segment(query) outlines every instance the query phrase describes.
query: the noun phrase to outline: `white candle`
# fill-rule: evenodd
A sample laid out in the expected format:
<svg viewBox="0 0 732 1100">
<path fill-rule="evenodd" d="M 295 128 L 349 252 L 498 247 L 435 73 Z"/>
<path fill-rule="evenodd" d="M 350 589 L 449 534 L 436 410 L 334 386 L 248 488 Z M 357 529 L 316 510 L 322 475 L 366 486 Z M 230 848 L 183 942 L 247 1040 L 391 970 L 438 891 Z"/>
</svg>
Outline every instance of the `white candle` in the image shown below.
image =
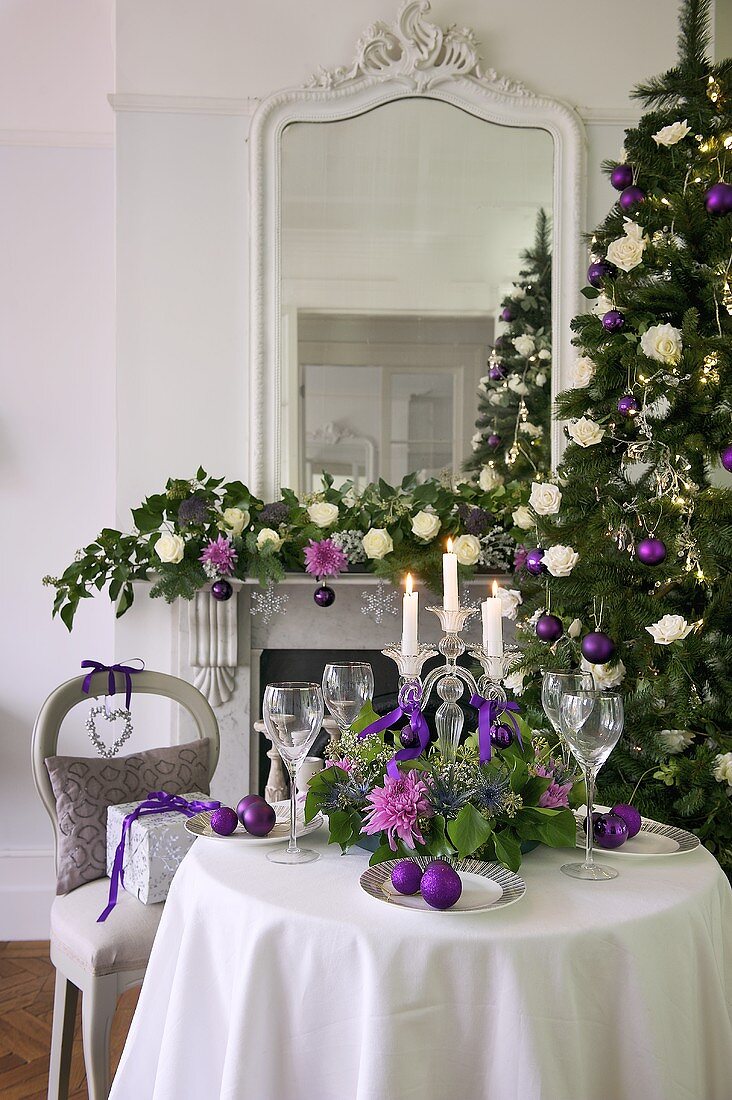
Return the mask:
<svg viewBox="0 0 732 1100">
<path fill-rule="evenodd" d="M 419 597 L 417 592 L 413 591 L 413 587 L 411 574 L 407 574 L 406 581 L 406 588 L 403 598 L 403 616 L 402 629 L 401 652 L 403 656 L 417 656 L 419 651 L 418 638 L 418 615 Z"/>
<path fill-rule="evenodd" d="M 457 557 L 452 551 L 452 539 L 447 539 L 447 552 L 443 554 L 443 610 L 448 611 L 455 611 L 459 609 L 457 566 Z"/>
<path fill-rule="evenodd" d="M 494 581 L 492 587 L 492 596 L 488 597 L 481 605 L 483 632 L 483 647 L 487 655 L 500 658 L 503 654 L 502 603 L 497 594 L 498 590 L 498 583 Z"/>
</svg>

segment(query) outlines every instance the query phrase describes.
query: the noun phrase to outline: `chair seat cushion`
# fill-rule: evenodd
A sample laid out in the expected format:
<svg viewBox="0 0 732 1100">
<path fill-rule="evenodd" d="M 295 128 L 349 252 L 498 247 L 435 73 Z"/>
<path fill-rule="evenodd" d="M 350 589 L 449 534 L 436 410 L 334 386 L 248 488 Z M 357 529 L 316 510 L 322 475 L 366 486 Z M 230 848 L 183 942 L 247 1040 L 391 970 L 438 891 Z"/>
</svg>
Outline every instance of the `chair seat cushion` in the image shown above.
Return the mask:
<svg viewBox="0 0 732 1100">
<path fill-rule="evenodd" d="M 142 969 L 146 966 L 163 909 L 164 903 L 145 905 L 120 888 L 117 905 L 104 922 L 98 924 L 96 920 L 107 904 L 110 879 L 104 878 L 88 883 L 65 895 L 56 897 L 51 907 L 51 951 L 58 947 L 90 974 L 103 975 L 129 970 Z"/>
</svg>

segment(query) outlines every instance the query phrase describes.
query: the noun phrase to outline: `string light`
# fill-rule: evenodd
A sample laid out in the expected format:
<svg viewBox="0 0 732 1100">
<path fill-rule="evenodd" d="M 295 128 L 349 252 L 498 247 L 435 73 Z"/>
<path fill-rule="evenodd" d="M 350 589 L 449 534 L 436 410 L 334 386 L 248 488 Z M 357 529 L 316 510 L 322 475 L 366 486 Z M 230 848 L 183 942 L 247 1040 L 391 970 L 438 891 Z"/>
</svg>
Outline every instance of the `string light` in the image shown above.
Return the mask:
<svg viewBox="0 0 732 1100">
<path fill-rule="evenodd" d="M 711 102 L 715 104 L 719 101 L 721 94 L 721 90 L 720 86 L 716 81 L 714 77 L 710 75 L 708 78 L 708 83 L 706 93 Z"/>
</svg>

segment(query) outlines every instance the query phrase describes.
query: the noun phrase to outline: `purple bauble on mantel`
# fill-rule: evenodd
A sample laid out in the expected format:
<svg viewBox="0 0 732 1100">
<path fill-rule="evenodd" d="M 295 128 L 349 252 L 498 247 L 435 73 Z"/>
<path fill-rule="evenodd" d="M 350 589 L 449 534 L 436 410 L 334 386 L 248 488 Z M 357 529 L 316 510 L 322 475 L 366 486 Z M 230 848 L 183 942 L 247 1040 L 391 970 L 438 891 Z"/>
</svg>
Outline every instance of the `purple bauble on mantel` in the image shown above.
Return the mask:
<svg viewBox="0 0 732 1100">
<path fill-rule="evenodd" d="M 451 908 L 460 898 L 462 891 L 462 883 L 459 875 L 450 864 L 443 860 L 435 860 L 429 863 L 422 876 L 420 890 L 423 898 L 432 908 L 441 909 Z"/>
<path fill-rule="evenodd" d="M 233 592 L 233 588 L 229 581 L 223 579 L 219 579 L 212 584 L 211 593 L 214 598 L 219 601 L 225 601 L 231 598 Z"/>
<path fill-rule="evenodd" d="M 625 317 L 618 309 L 612 309 L 603 315 L 601 323 L 606 332 L 611 333 L 621 332 L 625 325 Z"/>
<path fill-rule="evenodd" d="M 211 813 L 210 820 L 210 824 L 213 831 L 217 834 L 223 836 L 229 836 L 236 830 L 238 823 L 238 819 L 236 811 L 232 807 L 222 806 Z"/>
<path fill-rule="evenodd" d="M 502 441 L 500 435 L 494 432 L 489 435 L 487 439 L 487 444 L 491 449 L 495 449 L 499 447 Z"/>
<path fill-rule="evenodd" d="M 631 165 L 623 163 L 615 166 L 610 175 L 610 181 L 613 188 L 619 191 L 623 191 L 633 183 L 633 170 Z"/>
<path fill-rule="evenodd" d="M 611 277 L 616 270 L 613 265 L 606 260 L 598 260 L 590 264 L 587 271 L 587 278 L 590 285 L 597 289 L 601 286 L 602 278 Z"/>
<path fill-rule="evenodd" d="M 334 603 L 336 596 L 334 589 L 327 585 L 323 584 L 315 590 L 313 597 L 316 604 L 320 607 L 326 608 L 330 606 Z"/>
<path fill-rule="evenodd" d="M 632 185 L 625 188 L 619 196 L 618 203 L 623 211 L 629 212 L 642 203 L 645 199 L 645 194 L 638 186 Z"/>
<path fill-rule="evenodd" d="M 527 571 L 534 576 L 539 576 L 545 569 L 543 562 L 543 548 L 532 548 L 526 555 L 524 564 Z"/>
<path fill-rule="evenodd" d="M 498 381 L 504 379 L 505 375 L 504 371 L 501 366 L 495 365 L 489 369 L 489 378 L 493 381 Z"/>
<path fill-rule="evenodd" d="M 586 634 L 581 643 L 581 651 L 586 660 L 594 664 L 605 664 L 613 658 L 616 648 L 615 643 L 608 635 L 600 631 L 596 631 Z"/>
<path fill-rule="evenodd" d="M 617 405 L 618 412 L 626 418 L 630 418 L 636 415 L 640 407 L 639 403 L 633 395 L 627 394 L 619 398 Z"/>
<path fill-rule="evenodd" d="M 705 194 L 705 207 L 708 213 L 718 215 L 723 215 L 732 212 L 732 186 L 722 181 L 712 185 Z"/>
<path fill-rule="evenodd" d="M 557 616 L 547 613 L 543 613 L 538 619 L 535 627 L 535 631 L 538 638 L 546 643 L 551 644 L 559 640 L 564 632 L 562 621 Z"/>
<path fill-rule="evenodd" d="M 732 444 L 728 444 L 720 453 L 720 458 L 722 465 L 728 472 L 732 472 Z"/>
<path fill-rule="evenodd" d="M 604 849 L 615 849 L 621 846 L 628 838 L 628 827 L 623 818 L 611 812 L 600 814 L 599 818 L 594 822 L 593 837 L 596 843 Z"/>
<path fill-rule="evenodd" d="M 490 740 L 497 748 L 504 749 L 509 747 L 513 739 L 513 733 L 506 725 L 499 724 L 491 727 L 490 734 Z"/>
<path fill-rule="evenodd" d="M 641 563 L 647 566 L 656 566 L 662 563 L 666 559 L 667 553 L 667 549 L 663 541 L 653 536 L 649 536 L 641 540 L 638 544 L 636 548 L 637 557 Z"/>
<path fill-rule="evenodd" d="M 514 313 L 510 307 L 506 306 L 502 310 L 499 316 L 501 321 L 505 323 L 509 323 L 514 320 Z"/>
<path fill-rule="evenodd" d="M 404 859 L 395 864 L 391 874 L 391 881 L 394 888 L 398 893 L 405 895 L 413 895 L 419 892 L 423 874 L 422 870 L 417 863 L 409 859 Z"/>
</svg>

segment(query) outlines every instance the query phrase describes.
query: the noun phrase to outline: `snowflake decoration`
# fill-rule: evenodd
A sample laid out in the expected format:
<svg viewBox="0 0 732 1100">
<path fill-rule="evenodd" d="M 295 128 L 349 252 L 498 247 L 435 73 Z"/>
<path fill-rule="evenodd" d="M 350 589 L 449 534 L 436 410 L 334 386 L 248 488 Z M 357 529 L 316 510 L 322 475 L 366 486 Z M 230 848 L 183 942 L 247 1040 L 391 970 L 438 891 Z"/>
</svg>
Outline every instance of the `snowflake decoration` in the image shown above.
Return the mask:
<svg viewBox="0 0 732 1100">
<path fill-rule="evenodd" d="M 262 592 L 255 589 L 252 593 L 250 615 L 255 616 L 260 615 L 264 623 L 268 624 L 273 616 L 284 612 L 289 598 L 288 594 L 275 592 L 275 585 L 270 581 Z"/>
<path fill-rule="evenodd" d="M 397 593 L 393 591 L 387 591 L 385 583 L 380 581 L 374 589 L 366 590 L 361 593 L 362 600 L 361 613 L 369 617 L 379 626 L 382 622 L 385 615 L 398 615 Z"/>
</svg>

